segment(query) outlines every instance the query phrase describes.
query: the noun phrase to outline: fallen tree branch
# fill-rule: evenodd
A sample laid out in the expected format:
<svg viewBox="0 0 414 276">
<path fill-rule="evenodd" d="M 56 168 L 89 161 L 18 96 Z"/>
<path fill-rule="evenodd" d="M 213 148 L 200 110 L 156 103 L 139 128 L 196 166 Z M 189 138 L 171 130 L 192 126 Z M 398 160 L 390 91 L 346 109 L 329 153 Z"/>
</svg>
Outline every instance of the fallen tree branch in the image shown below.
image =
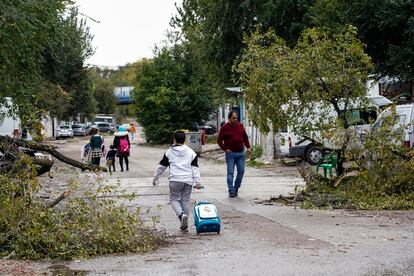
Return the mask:
<svg viewBox="0 0 414 276">
<path fill-rule="evenodd" d="M 71 192 L 72 191 L 69 190 L 65 191 L 57 198 L 46 207 L 51 208 L 58 204 L 58 203 L 71 194 Z"/>
<path fill-rule="evenodd" d="M 296 168 L 307 184 L 308 183 L 309 183 L 311 179 L 310 180 L 310 175 L 307 171 L 304 165 L 297 165 Z"/>
<path fill-rule="evenodd" d="M 352 177 L 357 175 L 357 171 L 352 171 L 345 173 L 340 176 L 340 177 L 336 179 L 333 186 L 336 188 L 337 188 L 344 179 Z"/>
<path fill-rule="evenodd" d="M 16 255 L 16 252 L 14 251 L 13 250 L 10 254 L 4 257 L 3 256 L 3 260 L 8 260 L 12 258 Z"/>
<path fill-rule="evenodd" d="M 15 144 L 19 146 L 32 149 L 38 151 L 48 152 L 57 159 L 65 163 L 75 167 L 79 168 L 83 171 L 87 170 L 96 172 L 99 171 L 107 172 L 107 168 L 93 165 L 84 163 L 70 158 L 62 154 L 56 150 L 54 146 L 41 144 L 34 142 L 23 140 L 15 140 L 8 136 L 0 136 L 0 143 L 7 144 Z"/>
</svg>

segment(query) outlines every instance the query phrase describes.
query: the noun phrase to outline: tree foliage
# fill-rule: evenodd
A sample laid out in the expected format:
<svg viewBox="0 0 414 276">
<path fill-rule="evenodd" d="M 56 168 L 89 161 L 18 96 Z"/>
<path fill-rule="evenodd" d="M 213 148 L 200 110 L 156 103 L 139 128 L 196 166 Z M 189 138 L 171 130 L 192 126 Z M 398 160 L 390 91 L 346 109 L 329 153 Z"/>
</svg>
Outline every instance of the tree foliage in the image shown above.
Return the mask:
<svg viewBox="0 0 414 276">
<path fill-rule="evenodd" d="M 410 126 L 400 124 L 400 117 L 396 114 L 395 106 L 388 109 L 384 112 L 368 134 L 364 144 L 363 151 L 359 156 L 364 156 L 358 162 L 361 169 L 355 182 L 355 189 L 363 190 L 368 193 L 377 197 L 394 197 L 411 198 L 411 208 L 414 208 L 414 176 L 412 172 L 414 171 L 414 149 L 404 146 L 405 136 L 406 132 L 409 131 Z"/>
<path fill-rule="evenodd" d="M 247 103 L 251 104 L 250 117 L 263 131 L 269 131 L 269 125 L 276 130 L 282 128 L 288 123 L 296 133 L 313 138 L 323 143 L 324 133 L 327 138 L 333 138 L 329 130 L 334 129 L 340 139 L 340 149 L 343 154 L 352 138 L 346 131 L 350 126 L 347 114 L 353 103 L 366 94 L 365 81 L 372 68 L 370 57 L 365 53 L 363 45 L 356 37 L 356 29 L 350 26 L 346 31 L 340 34 L 332 35 L 317 29 L 309 29 L 305 30 L 295 47 L 289 48 L 284 41 L 272 31 L 264 33 L 257 31 L 250 37 L 246 37 L 247 48 L 243 53 L 240 64 L 234 68 L 240 75 L 240 82 L 244 89 L 244 93 Z M 316 128 L 322 132 L 315 132 Z"/>
<path fill-rule="evenodd" d="M 0 2 L 1 13 L 0 20 L 0 98 L 4 101 L 4 97 L 11 97 L 16 108 L 11 112 L 22 117 L 28 116 L 36 109 L 44 108 L 56 116 L 74 116 L 78 113 L 87 114 L 94 111 L 91 94 L 88 90 L 88 81 L 86 71 L 83 64 L 84 60 L 93 53 L 90 43 L 92 39 L 84 22 L 79 20 L 76 8 L 73 8 L 71 1 L 64 0 L 54 1 L 25 1 L 5 0 Z M 61 97 L 48 97 L 50 94 L 68 96 L 62 108 L 60 101 Z"/>
<path fill-rule="evenodd" d="M 327 124 L 323 117 L 317 116 L 321 110 L 315 110 L 317 102 L 320 109 L 333 109 L 345 127 L 349 126 L 342 103 L 348 108 L 352 100 L 365 95 L 365 80 L 372 67 L 369 56 L 365 54 L 363 45 L 356 37 L 356 30 L 350 26 L 345 33 L 332 36 L 325 32 L 317 29 L 309 29 L 304 32 L 294 48 L 289 48 L 284 41 L 271 30 L 263 34 L 259 31 L 246 38 L 247 47 L 242 56 L 240 64 L 234 68 L 240 75 L 240 82 L 243 86 L 247 102 L 252 104 L 251 117 L 255 123 L 263 129 L 269 131 L 269 121 L 274 129 L 280 129 L 287 121 L 298 131 L 304 133 L 306 129 L 302 122 L 311 118 L 317 126 Z M 306 118 L 302 115 L 307 111 Z"/>
<path fill-rule="evenodd" d="M 342 31 L 348 23 L 358 27 L 358 36 L 367 46 L 367 52 L 373 59 L 378 73 L 382 75 L 397 76 L 403 80 L 414 80 L 414 70 L 412 64 L 414 64 L 414 2 L 403 0 L 354 0 L 350 1 L 340 0 L 317 0 L 312 10 L 312 23 L 318 26 L 324 27 L 334 31 Z"/>
<path fill-rule="evenodd" d="M 90 89 L 96 103 L 96 109 L 98 113 L 105 114 L 114 114 L 117 108 L 116 103 L 117 103 L 117 99 L 114 93 L 115 84 L 111 78 L 112 74 L 111 75 L 112 70 L 103 70 L 99 68 L 90 68 L 89 71 L 90 85 Z"/>
<path fill-rule="evenodd" d="M 354 157 L 349 164 L 357 169 L 353 174 L 344 175 L 342 179 L 321 179 L 313 175 L 302 193 L 305 197 L 304 207 L 331 207 L 338 208 L 351 207 L 359 209 L 380 210 L 405 210 L 414 208 L 414 177 L 413 173 L 414 167 L 414 149 L 402 146 L 408 127 L 399 123 L 399 117 L 393 107 L 385 111 L 374 125 L 372 130 L 366 134 L 365 143 L 359 147 L 354 147 L 347 152 Z"/>
<path fill-rule="evenodd" d="M 358 30 L 358 38 L 367 46 L 366 51 L 373 59 L 378 75 L 396 76 L 405 80 L 412 80 L 414 75 L 412 67 L 414 55 L 414 21 L 413 17 L 414 1 L 398 0 L 376 1 L 364 0 L 354 0 L 350 1 L 340 0 L 261 0 L 257 1 L 243 0 L 234 1 L 222 0 L 184 0 L 182 4 L 178 9 L 178 14 L 172 21 L 173 25 L 180 28 L 185 39 L 197 49 L 197 53 L 205 65 L 208 74 L 217 89 L 232 85 L 231 79 L 232 75 L 231 68 L 244 48 L 243 41 L 243 35 L 249 35 L 259 26 L 264 32 L 271 29 L 291 47 L 295 45 L 302 31 L 307 28 L 318 27 L 323 28 L 332 32 L 341 33 L 350 25 L 356 26 Z"/>
<path fill-rule="evenodd" d="M 175 26 L 181 28 L 181 31 L 186 40 L 197 48 L 197 53 L 208 69 L 207 71 L 212 79 L 217 81 L 217 84 L 222 91 L 224 87 L 233 85 L 231 68 L 243 48 L 243 35 L 248 34 L 255 29 L 256 26 L 260 26 L 265 30 L 272 28 L 291 45 L 295 44 L 299 35 L 306 25 L 306 15 L 310 5 L 314 1 L 304 0 L 262 0 L 258 1 L 242 0 L 233 1 L 223 0 L 214 1 L 208 0 L 184 0 L 182 6 L 178 8 L 178 15 L 172 20 Z"/>
<path fill-rule="evenodd" d="M 144 127 L 147 140 L 156 143 L 170 143 L 173 132 L 178 129 L 187 129 L 191 127 L 192 123 L 199 122 L 208 118 L 212 110 L 211 97 L 206 86 L 205 76 L 201 66 L 194 58 L 185 44 L 175 44 L 172 46 L 167 46 L 157 49 L 156 54 L 153 60 L 145 60 L 140 63 L 138 69 L 134 95 L 137 119 Z"/>
</svg>

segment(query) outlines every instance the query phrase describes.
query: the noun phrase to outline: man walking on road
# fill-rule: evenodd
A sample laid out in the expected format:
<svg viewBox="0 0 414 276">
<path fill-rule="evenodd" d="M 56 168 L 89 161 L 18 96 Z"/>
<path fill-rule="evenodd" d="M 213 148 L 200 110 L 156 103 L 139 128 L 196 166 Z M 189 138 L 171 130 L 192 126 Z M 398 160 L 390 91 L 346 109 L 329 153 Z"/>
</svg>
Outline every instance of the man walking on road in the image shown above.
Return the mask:
<svg viewBox="0 0 414 276">
<path fill-rule="evenodd" d="M 188 227 L 189 205 L 190 197 L 194 182 L 196 184 L 194 188 L 201 189 L 201 182 L 196 153 L 184 143 L 186 137 L 184 131 L 176 131 L 174 134 L 174 144 L 167 151 L 164 155 L 154 175 L 153 186 L 158 185 L 161 174 L 169 167 L 170 173 L 169 179 L 170 197 L 171 205 L 180 220 L 180 229 L 183 231 L 187 231 Z"/>
<path fill-rule="evenodd" d="M 238 122 L 238 115 L 236 111 L 231 111 L 228 115 L 229 122 L 223 125 L 220 129 L 217 141 L 218 144 L 223 151 L 225 151 L 227 167 L 227 183 L 228 187 L 229 197 L 233 198 L 238 196 L 238 191 L 241 185 L 242 179 L 244 174 L 245 166 L 245 158 L 244 147 L 248 148 L 247 149 L 247 155 L 251 154 L 250 153 L 250 145 L 248 137 L 243 125 Z M 233 185 L 234 171 L 235 165 L 237 168 L 237 176 Z"/>
</svg>

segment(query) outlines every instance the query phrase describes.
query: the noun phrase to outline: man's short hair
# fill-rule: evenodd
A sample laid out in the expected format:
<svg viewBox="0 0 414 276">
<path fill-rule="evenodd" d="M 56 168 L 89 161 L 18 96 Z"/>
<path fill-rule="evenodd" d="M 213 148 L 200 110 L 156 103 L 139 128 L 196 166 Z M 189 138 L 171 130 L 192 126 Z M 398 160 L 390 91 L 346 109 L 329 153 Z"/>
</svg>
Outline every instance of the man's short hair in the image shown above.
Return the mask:
<svg viewBox="0 0 414 276">
<path fill-rule="evenodd" d="M 236 111 L 232 110 L 233 111 L 230 111 L 228 115 L 228 119 L 230 119 L 232 116 L 234 112 L 238 117 L 238 113 Z"/>
<path fill-rule="evenodd" d="M 185 133 L 184 131 L 179 130 L 174 133 L 174 138 L 176 142 L 176 143 L 180 144 L 184 144 L 186 138 Z"/>
</svg>

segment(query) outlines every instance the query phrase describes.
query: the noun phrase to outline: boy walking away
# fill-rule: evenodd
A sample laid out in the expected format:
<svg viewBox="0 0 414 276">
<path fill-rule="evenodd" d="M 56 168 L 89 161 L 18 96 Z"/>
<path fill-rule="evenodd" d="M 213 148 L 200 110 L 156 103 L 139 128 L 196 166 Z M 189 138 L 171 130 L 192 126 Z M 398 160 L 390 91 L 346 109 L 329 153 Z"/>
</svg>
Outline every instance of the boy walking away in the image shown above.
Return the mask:
<svg viewBox="0 0 414 276">
<path fill-rule="evenodd" d="M 184 145 L 185 141 L 185 133 L 182 131 L 176 131 L 174 134 L 174 140 L 173 144 L 164 155 L 155 173 L 153 181 L 153 185 L 158 185 L 161 174 L 169 167 L 169 175 L 170 201 L 172 207 L 180 221 L 180 229 L 183 231 L 188 231 L 189 203 L 193 184 L 196 183 L 195 188 L 199 189 L 202 187 L 199 169 L 197 161 L 197 156 L 195 152 L 186 145 Z"/>
<path fill-rule="evenodd" d="M 109 170 L 110 173 L 112 167 L 114 172 L 116 171 L 115 166 L 115 158 L 117 151 L 115 149 L 114 145 L 111 145 L 110 148 L 110 150 L 108 151 L 106 156 L 107 166 Z"/>
<path fill-rule="evenodd" d="M 129 162 L 128 158 L 130 155 L 130 143 L 128 133 L 125 127 L 120 126 L 118 129 L 118 132 L 115 133 L 115 137 L 113 143 L 114 147 L 118 150 L 116 155 L 119 159 L 120 166 L 121 168 L 121 172 L 124 171 L 123 162 L 125 160 L 126 169 L 128 172 L 129 168 Z"/>
</svg>

